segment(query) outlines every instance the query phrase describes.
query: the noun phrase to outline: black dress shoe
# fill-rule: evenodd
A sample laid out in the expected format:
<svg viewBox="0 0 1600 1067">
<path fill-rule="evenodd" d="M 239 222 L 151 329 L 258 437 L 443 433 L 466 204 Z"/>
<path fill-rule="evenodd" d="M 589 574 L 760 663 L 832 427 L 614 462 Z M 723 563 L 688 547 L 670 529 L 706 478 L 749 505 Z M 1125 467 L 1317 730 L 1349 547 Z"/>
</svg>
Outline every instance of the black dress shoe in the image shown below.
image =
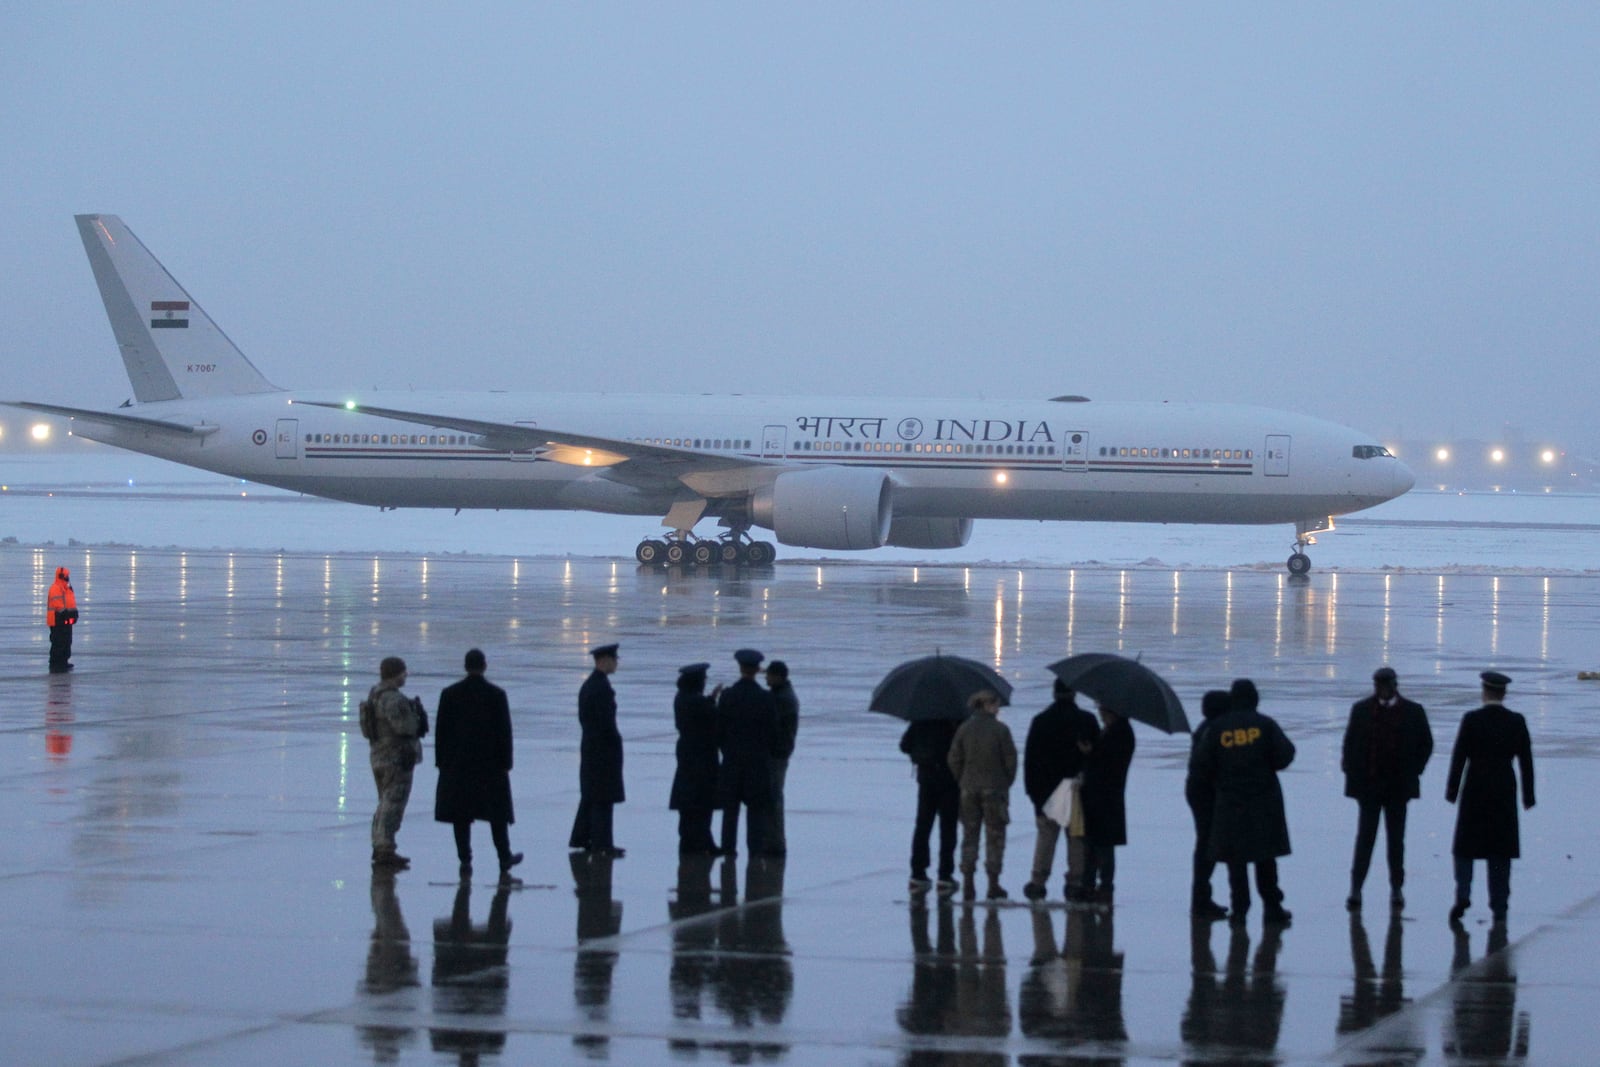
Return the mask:
<svg viewBox="0 0 1600 1067">
<path fill-rule="evenodd" d="M 524 860 L 524 853 L 511 853 L 500 859 L 500 869 L 502 873 L 508 872 L 512 868 L 519 864 Z"/>
<path fill-rule="evenodd" d="M 1198 919 L 1209 920 L 1219 920 L 1228 917 L 1228 910 L 1213 901 L 1205 901 L 1194 905 L 1191 909 L 1191 916 Z"/>
</svg>

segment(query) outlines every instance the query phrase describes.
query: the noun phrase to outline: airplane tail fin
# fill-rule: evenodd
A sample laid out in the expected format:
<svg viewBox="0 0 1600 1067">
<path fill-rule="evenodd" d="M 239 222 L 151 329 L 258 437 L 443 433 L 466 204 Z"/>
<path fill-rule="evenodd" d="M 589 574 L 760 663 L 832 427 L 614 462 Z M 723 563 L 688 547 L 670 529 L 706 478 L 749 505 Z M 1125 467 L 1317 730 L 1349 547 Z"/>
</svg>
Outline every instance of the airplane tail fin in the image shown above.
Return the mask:
<svg viewBox="0 0 1600 1067">
<path fill-rule="evenodd" d="M 187 398 L 251 394 L 277 391 L 155 258 L 116 215 L 85 214 L 75 218 L 137 401 L 142 403 Z"/>
</svg>

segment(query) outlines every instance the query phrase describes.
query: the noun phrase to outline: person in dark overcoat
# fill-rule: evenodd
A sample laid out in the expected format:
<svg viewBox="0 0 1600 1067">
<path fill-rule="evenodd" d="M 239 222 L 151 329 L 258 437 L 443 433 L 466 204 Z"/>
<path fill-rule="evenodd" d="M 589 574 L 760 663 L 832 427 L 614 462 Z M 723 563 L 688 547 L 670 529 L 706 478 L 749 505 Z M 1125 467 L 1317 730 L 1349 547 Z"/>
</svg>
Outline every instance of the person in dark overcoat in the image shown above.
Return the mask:
<svg viewBox="0 0 1600 1067">
<path fill-rule="evenodd" d="M 1083 837 L 1070 834 L 1067 828 L 1042 813 L 1042 808 L 1062 781 L 1080 776 L 1086 755 L 1077 745 L 1082 741 L 1093 742 L 1101 732 L 1094 715 L 1076 705 L 1073 691 L 1058 678 L 1053 685 L 1053 702 L 1031 720 L 1024 744 L 1023 761 L 1024 788 L 1035 810 L 1036 841 L 1029 880 L 1022 891 L 1029 900 L 1043 899 L 1059 836 L 1067 836 L 1067 848 L 1064 895 L 1069 901 L 1080 898 L 1085 846 Z"/>
<path fill-rule="evenodd" d="M 918 800 L 911 847 L 909 890 L 915 894 L 924 893 L 935 885 L 929 879 L 930 841 L 935 821 L 939 826 L 939 849 L 937 861 L 938 891 L 943 897 L 955 893 L 955 852 L 958 840 L 960 789 L 948 765 L 948 754 L 960 721 L 952 718 L 928 718 L 909 722 L 898 748 L 912 760 L 918 785 Z M 914 709 L 963 704 L 960 693 L 950 681 L 931 674 L 918 680 L 911 699 Z"/>
<path fill-rule="evenodd" d="M 700 662 L 680 668 L 674 705 L 674 718 L 678 736 L 676 747 L 676 772 L 671 786 L 669 809 L 679 812 L 679 852 L 686 854 L 697 853 L 714 854 L 718 851 L 711 832 L 712 813 L 718 806 L 719 751 L 716 700 L 722 690 L 719 685 L 709 696 L 704 691 L 709 663 Z"/>
<path fill-rule="evenodd" d="M 463 878 L 470 877 L 472 869 L 471 825 L 474 820 L 488 821 L 503 877 L 524 857 L 510 850 L 507 826 L 515 820 L 509 778 L 513 763 L 511 722 L 506 692 L 485 679 L 486 656 L 474 647 L 464 657 L 466 678 L 442 690 L 436 715 L 435 744 L 437 779 L 434 820 L 451 824 Z"/>
<path fill-rule="evenodd" d="M 623 743 L 617 724 L 617 702 L 609 677 L 618 668 L 618 644 L 608 644 L 591 649 L 594 668 L 579 690 L 578 713 L 582 733 L 580 749 L 580 802 L 569 839 L 569 848 L 604 854 L 620 858 L 625 851 L 616 847 L 613 838 L 613 806 L 625 800 L 623 776 Z"/>
<path fill-rule="evenodd" d="M 1135 749 L 1135 739 L 1130 721 L 1112 706 L 1102 704 L 1100 711 L 1101 733 L 1093 742 L 1079 742 L 1080 751 L 1084 751 L 1085 759 L 1080 796 L 1084 815 L 1086 856 L 1080 892 L 1082 900 L 1108 904 L 1113 902 L 1115 873 L 1115 848 L 1127 842 L 1125 796 L 1127 777 Z"/>
<path fill-rule="evenodd" d="M 768 851 L 767 831 L 772 797 L 772 775 L 770 760 L 777 729 L 777 707 L 770 692 L 755 681 L 764 654 L 752 649 L 739 649 L 735 654 L 741 677 L 722 692 L 718 702 L 719 747 L 722 759 L 719 777 L 719 803 L 723 810 L 720 846 L 723 855 L 736 855 L 740 804 L 747 808 L 746 844 L 752 854 L 761 855 Z"/>
<path fill-rule="evenodd" d="M 1282 905 L 1284 895 L 1278 883 L 1277 858 L 1291 853 L 1290 842 L 1279 772 L 1291 764 L 1296 749 L 1275 721 L 1257 710 L 1259 694 L 1250 679 L 1237 679 L 1230 689 L 1230 710 L 1218 717 L 1200 752 L 1196 754 L 1195 772 L 1200 783 L 1209 784 L 1215 794 L 1210 851 L 1213 859 L 1228 866 L 1231 899 L 1230 922 L 1241 923 L 1250 907 L 1249 865 L 1255 865 L 1257 889 L 1262 900 L 1265 922 L 1274 925 L 1288 924 L 1292 916 Z"/>
<path fill-rule="evenodd" d="M 1217 861 L 1210 855 L 1210 839 L 1215 801 L 1215 788 L 1197 774 L 1197 758 L 1215 725 L 1215 719 L 1229 710 L 1231 705 L 1228 692 L 1221 690 L 1209 690 L 1202 695 L 1202 721 L 1192 734 L 1190 755 L 1185 783 L 1185 799 L 1190 809 L 1195 828 L 1195 844 L 1192 856 L 1191 913 L 1195 919 L 1212 920 L 1226 917 L 1227 910 L 1214 902 L 1211 883 Z"/>
<path fill-rule="evenodd" d="M 1351 887 L 1346 907 L 1352 911 L 1360 910 L 1363 885 L 1369 869 L 1381 816 L 1385 828 L 1391 908 L 1403 908 L 1404 863 L 1407 804 L 1420 795 L 1420 777 L 1433 751 L 1433 738 L 1423 706 L 1398 694 L 1397 672 L 1385 665 L 1373 673 L 1374 694 L 1352 705 L 1344 737 L 1341 766 L 1345 777 L 1345 795 L 1359 802 L 1358 828 L 1351 868 Z"/>
<path fill-rule="evenodd" d="M 1453 844 L 1456 890 L 1455 901 L 1449 916 L 1452 923 L 1459 923 L 1469 905 L 1474 859 L 1486 860 L 1490 909 L 1496 924 L 1504 923 L 1509 901 L 1511 860 L 1521 855 L 1517 806 L 1518 776 L 1511 766 L 1514 759 L 1519 767 L 1523 809 L 1532 809 L 1536 801 L 1530 737 L 1524 717 L 1502 704 L 1511 678 L 1497 671 L 1486 671 L 1481 674 L 1483 706 L 1463 716 L 1453 751 L 1446 786 L 1446 801 L 1459 804 Z"/>
</svg>

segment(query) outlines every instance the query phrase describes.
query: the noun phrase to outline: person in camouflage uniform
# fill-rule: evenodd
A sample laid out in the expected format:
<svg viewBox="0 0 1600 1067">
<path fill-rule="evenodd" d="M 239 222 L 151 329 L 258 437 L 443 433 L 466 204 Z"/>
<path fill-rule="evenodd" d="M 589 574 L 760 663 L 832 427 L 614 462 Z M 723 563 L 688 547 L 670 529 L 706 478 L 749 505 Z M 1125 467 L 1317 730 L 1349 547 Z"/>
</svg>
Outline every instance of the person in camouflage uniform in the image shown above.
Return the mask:
<svg viewBox="0 0 1600 1067">
<path fill-rule="evenodd" d="M 975 896 L 975 872 L 979 849 L 979 833 L 983 834 L 989 900 L 1007 899 L 1008 894 L 1000 885 L 1009 816 L 1009 792 L 1017 773 L 1017 753 L 1009 728 L 998 720 L 1002 699 L 993 690 L 982 690 L 968 699 L 971 714 L 956 731 L 946 761 L 961 790 L 959 815 L 962 831 L 960 866 L 964 877 L 963 898 L 971 901 Z"/>
<path fill-rule="evenodd" d="M 363 730 L 370 742 L 370 762 L 378 795 L 378 803 L 371 824 L 372 864 L 381 868 L 403 868 L 409 866 L 409 859 L 398 854 L 395 841 L 411 791 L 414 767 L 420 762 L 422 754 L 420 738 L 427 732 L 427 720 L 419 700 L 400 691 L 408 676 L 405 661 L 398 657 L 387 657 L 380 663 L 380 682 L 369 691 L 363 716 Z"/>
</svg>

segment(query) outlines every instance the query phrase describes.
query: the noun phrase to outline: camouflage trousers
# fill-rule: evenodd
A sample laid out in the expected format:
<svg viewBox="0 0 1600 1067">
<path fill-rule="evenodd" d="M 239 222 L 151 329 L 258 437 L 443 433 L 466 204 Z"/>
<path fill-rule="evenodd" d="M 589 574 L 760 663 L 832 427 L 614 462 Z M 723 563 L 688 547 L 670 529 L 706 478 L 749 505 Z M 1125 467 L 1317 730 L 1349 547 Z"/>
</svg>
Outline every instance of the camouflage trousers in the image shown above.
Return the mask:
<svg viewBox="0 0 1600 1067">
<path fill-rule="evenodd" d="M 374 856 L 396 852 L 395 837 L 400 827 L 412 787 L 413 767 L 409 762 L 387 759 L 374 759 L 371 764 L 378 795 L 378 804 L 373 816 L 371 828 L 371 842 Z"/>
<path fill-rule="evenodd" d="M 976 869 L 979 849 L 979 832 L 982 828 L 985 845 L 985 870 L 990 876 L 998 877 L 1002 869 L 1006 840 L 1006 829 L 1009 822 L 1009 790 L 965 790 L 961 792 L 959 815 L 962 831 L 960 866 L 964 875 L 970 877 Z"/>
</svg>

